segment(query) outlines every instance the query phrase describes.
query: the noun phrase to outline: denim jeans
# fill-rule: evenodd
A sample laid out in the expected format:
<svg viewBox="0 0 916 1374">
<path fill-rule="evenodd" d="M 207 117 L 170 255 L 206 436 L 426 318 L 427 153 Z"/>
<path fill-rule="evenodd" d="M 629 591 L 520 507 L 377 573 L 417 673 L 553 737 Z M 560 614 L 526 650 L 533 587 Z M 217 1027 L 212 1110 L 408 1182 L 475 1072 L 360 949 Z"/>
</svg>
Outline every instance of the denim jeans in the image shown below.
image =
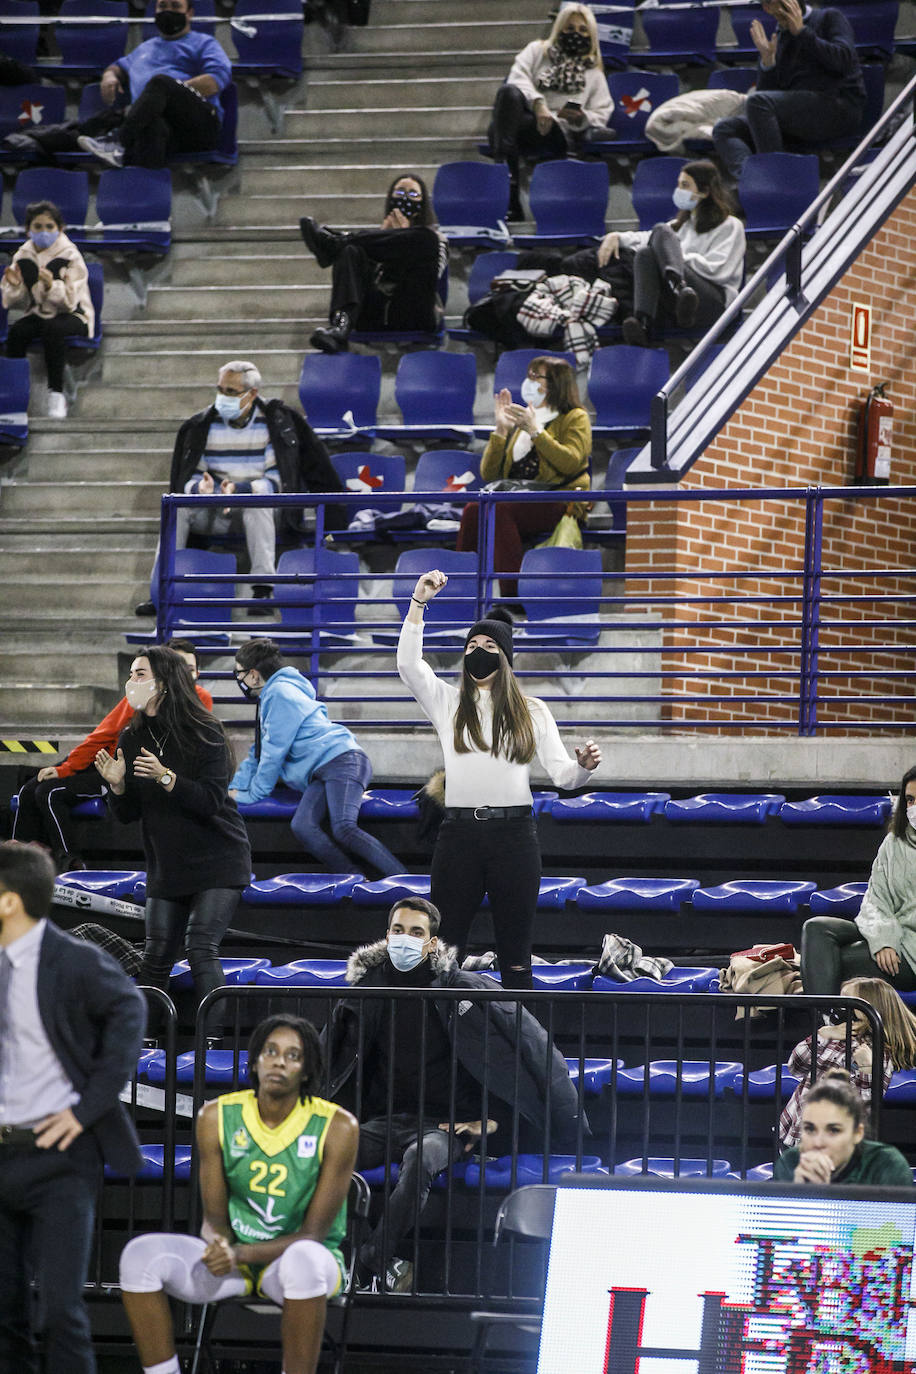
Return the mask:
<svg viewBox="0 0 916 1374">
<path fill-rule="evenodd" d="M 391 1160 L 399 1163 L 399 1178 L 388 1198 L 387 1228 L 381 1218 L 368 1240 L 360 1248 L 359 1261 L 374 1272 L 381 1273 L 391 1258 L 399 1256 L 404 1235 L 414 1226 L 425 1205 L 434 1179 L 447 1165 L 465 1155 L 465 1146 L 460 1136 L 439 1129 L 437 1117 L 419 1119 L 402 1113 L 394 1113 L 390 1120 Z M 370 1169 L 385 1164 L 389 1124 L 388 1118 L 375 1118 L 361 1124 L 356 1169 Z M 387 1245 L 383 1255 L 383 1232 L 387 1229 Z M 417 1191 L 418 1171 L 420 1172 L 419 1197 Z"/>
<path fill-rule="evenodd" d="M 358 871 L 351 855 L 383 876 L 404 872 L 404 866 L 381 842 L 359 828 L 357 821 L 364 791 L 371 778 L 371 765 L 368 757 L 360 748 L 340 754 L 314 772 L 291 823 L 293 833 L 302 846 L 331 872 L 348 873 Z M 322 830 L 322 821 L 329 815 L 332 839 Z"/>
</svg>

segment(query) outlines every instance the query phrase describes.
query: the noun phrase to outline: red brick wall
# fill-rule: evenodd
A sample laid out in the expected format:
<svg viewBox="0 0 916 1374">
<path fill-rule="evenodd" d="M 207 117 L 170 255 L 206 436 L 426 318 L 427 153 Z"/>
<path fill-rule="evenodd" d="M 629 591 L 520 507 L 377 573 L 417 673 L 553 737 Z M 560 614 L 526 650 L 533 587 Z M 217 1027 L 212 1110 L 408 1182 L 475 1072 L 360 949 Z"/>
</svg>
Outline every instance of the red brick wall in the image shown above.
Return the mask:
<svg viewBox="0 0 916 1374">
<path fill-rule="evenodd" d="M 683 484 L 692 488 L 845 486 L 853 472 L 856 405 L 874 383 L 886 381 L 895 408 L 891 480 L 898 485 L 916 482 L 916 197 L 911 193 L 779 358 L 690 471 Z M 701 669 L 711 675 L 703 680 L 669 679 L 666 718 L 758 722 L 796 718 L 801 606 L 772 598 L 799 595 L 802 581 L 784 575 L 803 566 L 805 505 L 663 503 L 661 499 L 629 508 L 627 546 L 627 573 L 670 568 L 679 572 L 676 582 L 629 581 L 628 596 L 651 594 L 694 596 L 757 594 L 767 598 L 758 603 L 681 606 L 676 620 L 727 622 L 711 629 L 668 628 L 664 641 L 672 650 L 689 642 L 710 649 L 708 654 L 666 656 L 663 667 Z M 823 566 L 838 574 L 823 580 L 823 596 L 879 593 L 885 597 L 916 592 L 916 578 L 876 578 L 854 584 L 841 574 L 879 568 L 916 568 L 916 500 L 876 505 L 850 499 L 828 503 L 823 518 Z M 916 697 L 913 686 L 885 674 L 916 663 L 916 653 L 903 647 L 916 644 L 916 626 L 823 626 L 819 668 L 845 674 L 820 689 L 836 695 Z M 916 719 L 916 700 L 824 705 L 820 720 L 891 722 Z M 822 620 L 916 619 L 916 604 L 863 602 L 823 603 Z M 872 308 L 871 374 L 849 368 L 852 302 L 867 302 Z M 713 580 L 707 575 L 728 570 L 769 573 L 768 579 Z M 786 652 L 735 654 L 735 647 L 774 646 Z M 721 703 L 684 701 L 687 696 L 728 698 Z M 758 694 L 792 696 L 790 702 L 761 701 Z M 744 676 L 781 670 L 783 677 Z M 676 613 L 657 607 L 669 621 Z M 740 676 L 716 676 L 723 668 Z"/>
</svg>

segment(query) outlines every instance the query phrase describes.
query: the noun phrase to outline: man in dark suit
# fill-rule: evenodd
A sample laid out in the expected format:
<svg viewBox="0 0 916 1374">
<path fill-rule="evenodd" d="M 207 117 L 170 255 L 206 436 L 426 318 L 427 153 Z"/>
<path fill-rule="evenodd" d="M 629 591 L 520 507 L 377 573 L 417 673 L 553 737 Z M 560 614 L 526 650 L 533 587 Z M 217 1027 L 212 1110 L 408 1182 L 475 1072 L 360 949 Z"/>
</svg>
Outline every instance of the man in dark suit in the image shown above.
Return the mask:
<svg viewBox="0 0 916 1374">
<path fill-rule="evenodd" d="M 43 1336 L 47 1374 L 95 1374 L 96 1366 L 83 1294 L 91 1249 L 101 1161 L 131 1176 L 142 1164 L 136 1134 L 118 1095 L 134 1069 L 144 1030 L 145 1006 L 141 995 L 109 955 L 56 929 L 47 919 L 53 895 L 54 871 L 49 858 L 36 847 L 9 842 L 0 844 L 0 1370 L 28 1374 L 38 1369 L 30 1332 L 30 1279 L 37 1279 L 38 1301 L 37 1331 Z"/>
</svg>

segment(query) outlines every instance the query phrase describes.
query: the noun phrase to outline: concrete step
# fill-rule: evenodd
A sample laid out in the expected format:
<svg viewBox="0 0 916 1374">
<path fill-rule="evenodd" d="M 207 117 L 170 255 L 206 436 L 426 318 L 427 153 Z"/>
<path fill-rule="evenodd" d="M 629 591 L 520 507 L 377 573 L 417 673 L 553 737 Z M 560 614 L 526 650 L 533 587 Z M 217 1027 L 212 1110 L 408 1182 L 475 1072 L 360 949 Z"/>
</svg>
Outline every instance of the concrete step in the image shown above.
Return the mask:
<svg viewBox="0 0 916 1374">
<path fill-rule="evenodd" d="M 327 285 L 329 278 L 327 269 L 321 269 L 303 244 L 300 251 L 237 255 L 226 257 L 184 258 L 171 261 L 165 282 L 172 287 L 196 286 L 201 287 L 214 286 L 259 285 L 263 291 L 267 280 L 285 285 Z"/>
<path fill-rule="evenodd" d="M 37 518 L 52 521 L 56 513 L 65 521 L 81 517 L 84 521 L 100 514 L 117 513 L 124 517 L 140 513 L 156 514 L 163 487 L 157 482 L 132 482 L 114 483 L 79 481 L 48 483 L 33 481 L 7 484 L 0 491 L 0 514 L 4 522 L 12 519 Z"/>
<path fill-rule="evenodd" d="M 312 111 L 357 107 L 369 111 L 422 107 L 444 108 L 480 104 L 488 93 L 488 85 L 492 83 L 494 98 L 502 77 L 495 77 L 491 83 L 483 81 L 478 74 L 457 75 L 448 73 L 428 77 L 421 69 L 413 79 L 406 81 L 401 76 L 386 78 L 372 76 L 357 82 L 324 77 L 313 77 L 307 84 L 305 108 Z M 288 107 L 286 119 L 295 111 Z"/>
<path fill-rule="evenodd" d="M 86 530 L 86 515 L 54 517 L 41 512 L 12 518 L 0 517 L 0 536 L 29 534 L 33 537 L 45 536 L 78 535 Z M 158 517 L 147 516 L 115 517 L 96 514 L 92 517 L 92 529 L 98 535 L 109 535 L 118 539 L 134 533 L 155 540 L 158 534 L 159 522 Z M 0 605 L 0 633 L 27 634 L 28 627 L 23 616 L 18 619 L 5 617 Z M 66 625 L 66 608 L 61 608 L 59 615 Z"/>
<path fill-rule="evenodd" d="M 394 24 L 411 25 L 423 32 L 443 19 L 443 0 L 374 0 L 371 13 L 371 23 L 385 26 Z M 510 20 L 517 15 L 519 6 L 515 5 L 501 4 L 496 0 L 462 0 L 460 18 L 467 21 L 475 20 L 478 24 L 502 16 Z"/>
<path fill-rule="evenodd" d="M 441 109 L 437 104 L 405 107 L 403 97 L 400 106 L 386 107 L 371 113 L 365 108 L 287 110 L 284 126 L 284 137 L 311 139 L 317 142 L 326 138 L 358 138 L 366 132 L 367 120 L 371 120 L 373 137 L 383 136 L 388 129 L 394 135 L 402 136 L 416 134 L 472 137 L 485 132 L 490 118 L 493 101 L 485 102 L 479 89 L 467 104 Z"/>
<path fill-rule="evenodd" d="M 317 146 L 304 136 L 296 138 L 254 139 L 240 141 L 240 151 L 246 162 L 249 158 L 264 167 L 287 167 L 308 158 L 316 168 L 328 163 L 335 165 L 377 157 L 381 167 L 399 169 L 415 165 L 477 158 L 477 139 L 471 135 L 448 137 L 442 135 L 398 134 L 376 136 L 364 132 L 363 136 L 345 138 L 325 137 Z M 239 227 L 244 228 L 244 222 L 239 220 Z"/>
<path fill-rule="evenodd" d="M 102 615 L 122 615 L 149 594 L 149 571 L 144 578 L 117 580 L 83 577 L 69 584 L 66 589 L 67 613 L 84 610 Z M 23 615 L 57 613 L 61 611 L 62 587 L 60 578 L 38 578 L 33 576 L 26 579 L 12 578 L 5 584 L 9 595 L 14 595 Z"/>
<path fill-rule="evenodd" d="M 125 414 L 140 419 L 153 417 L 164 423 L 168 421 L 175 427 L 186 418 L 209 405 L 213 397 L 213 383 L 144 385 L 141 381 L 137 386 L 116 386 L 87 389 L 79 397 L 73 412 L 84 419 L 91 419 L 97 416 L 107 418 L 114 414 Z M 291 405 L 298 404 L 298 392 L 295 385 L 271 386 L 271 393 Z"/>
<path fill-rule="evenodd" d="M 430 22 L 423 25 L 423 46 L 441 55 L 454 51 L 473 51 L 475 44 L 484 50 L 499 50 L 513 55 L 531 40 L 545 36 L 545 26 L 543 20 L 495 20 Z M 409 54 L 414 62 L 422 55 L 411 51 L 411 41 L 417 39 L 416 23 L 384 25 L 373 22 L 369 27 L 351 29 L 348 38 L 348 52 L 355 55 L 370 53 Z"/>
<path fill-rule="evenodd" d="M 508 72 L 518 47 L 490 45 L 476 49 L 469 43 L 463 47 L 455 47 L 445 50 L 430 50 L 428 43 L 421 52 L 406 48 L 401 52 L 317 53 L 307 59 L 309 76 L 324 75 L 359 81 L 369 72 L 382 78 L 395 70 L 404 72 L 407 81 L 414 72 L 425 73 L 431 71 L 461 71 L 488 80 L 502 80 Z"/>
<path fill-rule="evenodd" d="M 350 196 L 361 194 L 375 195 L 377 202 L 376 217 L 380 218 L 385 193 L 389 184 L 403 169 L 402 164 L 378 162 L 364 166 L 347 164 L 311 163 L 305 160 L 298 164 L 264 166 L 261 159 L 246 158 L 240 178 L 240 190 L 246 194 L 287 193 L 292 184 L 300 190 L 304 201 L 310 201 L 313 195 L 343 194 Z M 421 176 L 431 188 L 439 160 L 420 165 L 411 162 L 411 172 Z"/>
<path fill-rule="evenodd" d="M 303 338 L 302 322 L 273 320 L 229 321 L 207 318 L 187 320 L 145 319 L 122 324 L 116 333 L 106 326 L 105 358 L 120 352 L 147 352 L 155 355 L 172 347 L 179 339 L 183 357 L 218 338 L 222 346 L 218 351 L 225 358 L 245 356 L 256 348 L 263 352 L 273 346 L 284 348 L 301 347 Z"/>
<path fill-rule="evenodd" d="M 150 289 L 147 307 L 147 316 L 153 320 L 171 319 L 196 320 L 225 316 L 236 322 L 253 319 L 319 320 L 327 315 L 329 284 L 310 286 L 271 286 L 268 291 L 264 286 L 176 287 L 155 287 Z M 303 347 L 308 336 L 304 322 L 302 337 Z"/>
<path fill-rule="evenodd" d="M 66 540 L 47 544 L 33 543 L 32 550 L 0 550 L 0 578 L 6 586 L 9 580 L 28 578 L 38 581 L 55 578 L 59 594 L 62 584 L 74 579 L 107 580 L 148 579 L 150 568 L 149 551 L 132 546 L 103 549 L 87 549 Z"/>
<path fill-rule="evenodd" d="M 145 382 L 168 384 L 175 376 L 175 358 L 164 351 L 158 354 L 122 352 L 105 358 L 103 365 L 103 380 L 106 385 L 141 385 Z M 245 356 L 261 370 L 265 394 L 273 394 L 274 388 L 281 385 L 297 385 L 304 351 L 300 349 L 248 349 Z M 202 386 L 211 386 L 211 400 L 219 368 L 228 357 L 225 349 L 200 348 L 183 356 L 181 360 L 181 376 L 183 383 L 198 383 Z"/>
<path fill-rule="evenodd" d="M 22 725 L 28 722 L 40 722 L 52 719 L 61 724 L 78 725 L 88 720 L 96 723 L 117 703 L 117 695 L 113 691 L 89 685 L 50 685 L 39 682 L 5 682 L 0 685 L 0 720 L 5 725 Z M 29 762 L 41 767 L 41 757 L 29 755 Z"/>
<path fill-rule="evenodd" d="M 107 646 L 96 648 L 90 643 L 76 642 L 67 647 L 56 634 L 42 637 L 44 641 L 39 647 L 32 639 L 28 644 L 8 645 L 0 649 L 0 681 L 8 683 L 32 679 L 48 685 L 72 686 L 72 676 L 77 672 L 81 683 L 114 691 L 124 688 L 119 678 L 117 654 L 124 651 L 124 643 L 120 637 Z M 74 654 L 78 654 L 78 668 L 75 663 Z"/>
<path fill-rule="evenodd" d="M 96 451 L 91 457 L 91 472 L 95 480 L 116 483 L 122 481 L 157 481 L 165 489 L 170 474 L 171 449 L 156 452 L 123 450 Z M 49 453 L 29 464 L 28 475 L 50 481 L 72 480 L 79 469 L 69 453 Z"/>
<path fill-rule="evenodd" d="M 350 195 L 339 193 L 303 197 L 293 183 L 277 192 L 262 194 L 243 193 L 221 200 L 215 219 L 216 225 L 242 222 L 248 225 L 262 225 L 269 229 L 277 223 L 295 227 L 297 231 L 299 218 L 307 213 L 321 222 L 347 227 L 362 227 L 379 223 L 382 198 L 378 192 Z M 303 255 L 306 251 L 300 237 Z"/>
</svg>

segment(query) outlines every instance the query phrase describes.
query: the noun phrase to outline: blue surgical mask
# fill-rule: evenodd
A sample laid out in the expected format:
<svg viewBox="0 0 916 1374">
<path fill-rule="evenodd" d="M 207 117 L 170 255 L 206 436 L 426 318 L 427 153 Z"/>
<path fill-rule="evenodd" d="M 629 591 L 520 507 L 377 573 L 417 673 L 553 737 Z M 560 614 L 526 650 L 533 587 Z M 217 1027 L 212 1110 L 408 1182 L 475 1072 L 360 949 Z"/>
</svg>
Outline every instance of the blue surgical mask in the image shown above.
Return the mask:
<svg viewBox="0 0 916 1374">
<path fill-rule="evenodd" d="M 535 409 L 545 404 L 545 393 L 542 391 L 541 386 L 538 382 L 526 376 L 521 385 L 520 391 L 523 402 Z"/>
<path fill-rule="evenodd" d="M 29 236 L 36 249 L 43 251 L 51 247 L 59 236 L 59 231 L 55 229 L 54 231 L 30 231 Z"/>
<path fill-rule="evenodd" d="M 912 828 L 916 829 L 916 804 L 910 804 L 906 809 L 907 822 Z"/>
<path fill-rule="evenodd" d="M 699 201 L 699 197 L 695 194 L 681 187 L 676 187 L 673 192 L 673 201 L 678 210 L 682 210 L 691 211 L 696 207 Z"/>
<path fill-rule="evenodd" d="M 423 949 L 426 942 L 422 938 L 403 934 L 392 934 L 388 936 L 387 949 L 389 959 L 396 969 L 405 973 L 410 971 L 420 964 L 423 958 Z"/>
<path fill-rule="evenodd" d="M 221 392 L 217 392 L 214 404 L 221 418 L 226 422 L 239 419 L 242 409 L 242 397 L 225 395 Z"/>
</svg>

